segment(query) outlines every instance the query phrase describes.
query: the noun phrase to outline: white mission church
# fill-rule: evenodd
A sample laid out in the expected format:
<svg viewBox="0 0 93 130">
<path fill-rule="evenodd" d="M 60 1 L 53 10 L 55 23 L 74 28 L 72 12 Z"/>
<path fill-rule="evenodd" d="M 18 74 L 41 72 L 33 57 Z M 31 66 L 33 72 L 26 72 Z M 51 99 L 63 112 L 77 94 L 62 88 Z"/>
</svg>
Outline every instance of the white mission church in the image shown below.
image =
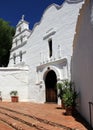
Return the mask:
<svg viewBox="0 0 93 130">
<path fill-rule="evenodd" d="M 2 81 L 0 84 L 0 90 L 2 95 L 3 101 L 10 101 L 10 92 L 17 89 L 19 97 L 19 101 L 27 101 L 34 102 L 38 103 L 53 102 L 60 104 L 60 100 L 57 96 L 57 91 L 55 88 L 57 82 L 67 79 L 71 79 L 75 84 L 77 91 L 80 92 L 79 106 L 78 111 L 89 121 L 90 117 L 89 116 L 89 106 L 88 102 L 93 102 L 93 69 L 91 70 L 93 66 L 93 0 L 65 0 L 61 6 L 54 4 L 50 5 L 45 11 L 39 23 L 35 24 L 33 30 L 29 30 L 29 23 L 25 19 L 23 14 L 21 19 L 16 26 L 16 30 L 15 34 L 13 38 L 13 43 L 11 51 L 9 64 L 7 68 L 0 68 L 0 80 Z M 93 119 L 93 112 L 92 117 Z"/>
</svg>

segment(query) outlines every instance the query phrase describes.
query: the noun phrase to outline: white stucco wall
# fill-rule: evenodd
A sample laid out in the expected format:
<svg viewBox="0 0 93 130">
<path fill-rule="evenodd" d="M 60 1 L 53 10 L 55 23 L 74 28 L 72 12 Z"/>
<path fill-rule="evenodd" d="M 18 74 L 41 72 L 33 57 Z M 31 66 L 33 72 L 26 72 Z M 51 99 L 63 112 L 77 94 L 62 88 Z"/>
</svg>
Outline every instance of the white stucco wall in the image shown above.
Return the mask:
<svg viewBox="0 0 93 130">
<path fill-rule="evenodd" d="M 26 50 L 28 50 L 27 53 L 26 62 L 29 66 L 30 67 L 29 84 L 29 91 L 33 92 L 31 93 L 33 94 L 28 97 L 33 101 L 38 102 L 45 102 L 45 88 L 44 81 L 45 80 L 41 79 L 43 83 L 41 88 L 39 83 L 39 85 L 35 84 L 37 83 L 37 78 L 38 76 L 42 76 L 43 78 L 42 73 L 43 69 L 48 67 L 50 65 L 56 66 L 61 72 L 62 75 L 63 73 L 63 72 L 67 66 L 67 63 L 65 67 L 63 64 L 63 63 L 54 62 L 61 59 L 61 60 L 65 58 L 67 59 L 68 67 L 68 74 L 67 78 L 70 78 L 70 63 L 72 52 L 72 47 L 75 31 L 75 29 L 80 8 L 82 7 L 82 2 L 75 4 L 70 4 L 66 2 L 65 1 L 61 7 L 60 7 L 53 5 L 47 8 L 42 18 L 40 23 L 34 27 L 33 31 L 29 39 L 28 38 L 28 42 L 26 45 Z M 49 58 L 49 50 L 48 41 L 51 37 L 52 39 L 52 44 L 53 54 L 52 58 Z M 58 47 L 60 44 L 61 54 L 61 58 L 58 57 L 59 53 L 58 52 Z M 39 71 L 37 73 L 37 67 L 40 66 L 41 66 Z M 42 54 L 42 58 L 40 58 L 40 53 Z M 42 67 L 43 64 L 45 64 L 45 66 Z M 64 78 L 66 76 L 63 76 L 63 80 Z M 66 71 L 65 74 L 67 73 Z M 40 82 L 39 80 L 38 82 Z M 38 74 L 39 73 L 41 74 Z M 62 81 L 62 78 L 61 79 Z"/>
<path fill-rule="evenodd" d="M 19 101 L 26 101 L 30 100 L 28 98 L 28 68 L 26 67 L 27 68 L 22 69 L 24 68 L 20 69 L 22 68 L 0 68 L 0 82 L 1 80 L 0 84 L 0 88 L 1 94 L 3 101 L 9 101 L 11 100 L 10 96 L 10 92 L 14 90 L 18 91 Z"/>
<path fill-rule="evenodd" d="M 80 92 L 79 99 L 79 105 L 78 109 L 83 116 L 84 117 L 85 117 L 88 122 L 90 122 L 89 107 L 89 102 L 93 102 L 93 68 L 92 70 L 93 64 L 93 25 L 91 23 L 91 9 L 92 3 L 93 1 L 88 1 L 87 5 L 85 6 L 83 12 L 83 16 L 82 14 L 80 15 L 81 19 L 81 21 L 79 25 L 80 27 L 80 29 L 78 33 L 78 37 L 76 34 L 76 43 L 74 45 L 72 63 L 72 78 L 75 83 L 76 89 L 77 87 L 78 92 Z M 91 108 L 92 114 L 91 112 L 92 120 L 92 127 L 93 125 L 93 106 L 91 106 Z"/>
</svg>

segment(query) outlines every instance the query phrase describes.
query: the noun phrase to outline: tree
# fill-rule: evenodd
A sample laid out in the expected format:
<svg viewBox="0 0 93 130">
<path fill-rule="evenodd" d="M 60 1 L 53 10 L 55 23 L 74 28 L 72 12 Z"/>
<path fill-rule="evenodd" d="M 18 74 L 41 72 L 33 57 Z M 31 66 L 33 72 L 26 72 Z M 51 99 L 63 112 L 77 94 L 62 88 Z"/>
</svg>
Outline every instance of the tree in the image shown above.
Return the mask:
<svg viewBox="0 0 93 130">
<path fill-rule="evenodd" d="M 12 39 L 14 35 L 15 31 L 14 27 L 10 26 L 9 22 L 7 22 L 2 19 L 0 19 L 0 67 L 4 66 L 5 68 L 8 64 L 9 60 L 10 52 L 12 45 Z"/>
</svg>

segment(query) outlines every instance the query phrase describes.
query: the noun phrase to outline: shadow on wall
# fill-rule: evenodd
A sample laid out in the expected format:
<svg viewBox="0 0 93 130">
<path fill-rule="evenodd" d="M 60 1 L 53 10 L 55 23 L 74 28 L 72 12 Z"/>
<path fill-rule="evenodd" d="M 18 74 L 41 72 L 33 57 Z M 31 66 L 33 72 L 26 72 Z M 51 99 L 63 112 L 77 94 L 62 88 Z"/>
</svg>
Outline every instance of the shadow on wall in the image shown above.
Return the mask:
<svg viewBox="0 0 93 130">
<path fill-rule="evenodd" d="M 86 1 L 86 4 L 84 4 L 80 12 L 80 13 L 77 24 L 76 28 L 76 32 L 73 45 L 73 53 L 71 61 L 71 78 L 74 83 L 75 83 L 76 89 L 78 91 L 80 91 L 80 98 L 79 111 L 89 123 L 90 121 L 90 117 L 89 102 L 92 101 L 93 101 L 93 25 L 91 23 L 91 12 L 93 12 L 91 7 L 93 3 L 91 3 L 91 0 L 90 1 Z M 92 120 L 93 120 L 93 115 L 91 112 L 91 116 Z M 91 122 L 91 126 L 93 126 L 93 121 Z"/>
</svg>

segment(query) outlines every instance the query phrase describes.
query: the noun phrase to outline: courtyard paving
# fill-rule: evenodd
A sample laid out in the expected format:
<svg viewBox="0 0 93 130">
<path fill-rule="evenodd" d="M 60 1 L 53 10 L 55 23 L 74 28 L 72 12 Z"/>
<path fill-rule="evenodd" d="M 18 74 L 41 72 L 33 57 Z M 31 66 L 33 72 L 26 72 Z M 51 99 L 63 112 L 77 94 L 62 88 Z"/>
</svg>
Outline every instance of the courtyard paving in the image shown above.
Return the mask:
<svg viewBox="0 0 93 130">
<path fill-rule="evenodd" d="M 65 111 L 66 110 L 61 109 L 61 107 L 56 104 L 45 104 L 27 103 L 18 103 L 4 102 L 0 102 L 0 130 L 88 130 L 90 129 L 88 125 L 84 120 L 79 114 L 75 114 L 74 116 L 68 116 L 64 115 Z"/>
</svg>

